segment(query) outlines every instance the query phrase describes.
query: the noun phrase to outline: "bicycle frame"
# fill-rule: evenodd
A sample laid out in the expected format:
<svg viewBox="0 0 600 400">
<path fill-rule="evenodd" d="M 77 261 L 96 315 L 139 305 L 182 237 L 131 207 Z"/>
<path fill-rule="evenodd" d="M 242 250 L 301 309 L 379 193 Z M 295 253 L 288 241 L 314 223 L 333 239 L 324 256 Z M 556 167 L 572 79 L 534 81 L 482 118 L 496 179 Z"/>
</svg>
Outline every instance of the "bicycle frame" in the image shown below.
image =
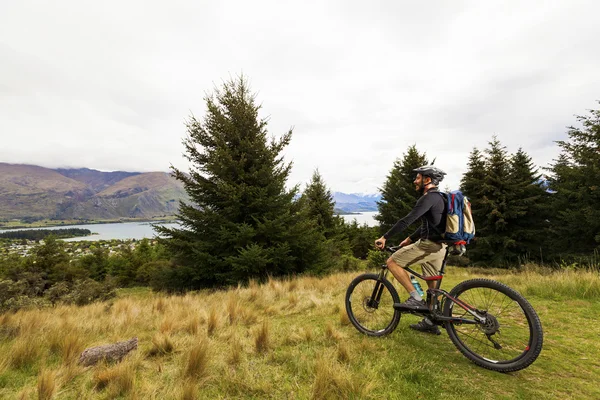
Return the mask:
<svg viewBox="0 0 600 400">
<path fill-rule="evenodd" d="M 440 289 L 444 274 L 450 247 L 447 247 L 439 274 L 435 276 L 425 276 L 418 273 L 409 267 L 404 267 L 405 270 L 423 280 L 427 282 L 432 281 L 436 281 L 435 288 L 427 288 L 427 296 L 426 303 L 428 306 L 428 311 L 408 311 L 410 312 L 428 317 L 436 324 L 441 325 L 447 321 L 458 324 L 480 324 L 486 322 L 485 314 L 465 302 L 450 296 L 450 294 L 444 290 Z M 445 302 L 449 299 L 473 316 L 475 320 L 457 317 L 444 317 L 440 311 L 440 296 L 443 296 Z M 377 307 L 383 290 L 383 285 L 377 284 L 374 289 L 368 304 L 371 307 Z M 382 264 L 382 269 L 379 275 L 380 280 L 387 278 L 388 269 L 386 264 Z M 396 249 L 392 247 L 386 247 L 389 252 L 394 253 Z M 402 309 L 401 305 L 397 303 L 393 305 L 395 309 Z"/>
</svg>

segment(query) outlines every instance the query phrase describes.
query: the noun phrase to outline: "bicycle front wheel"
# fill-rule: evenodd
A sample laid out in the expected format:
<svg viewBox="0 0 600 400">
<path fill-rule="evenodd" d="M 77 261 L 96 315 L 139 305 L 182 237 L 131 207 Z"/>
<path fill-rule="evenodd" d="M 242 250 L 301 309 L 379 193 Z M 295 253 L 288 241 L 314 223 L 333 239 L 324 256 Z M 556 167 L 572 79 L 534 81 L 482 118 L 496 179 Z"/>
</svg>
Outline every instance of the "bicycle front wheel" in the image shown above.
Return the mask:
<svg viewBox="0 0 600 400">
<path fill-rule="evenodd" d="M 349 319 L 356 329 L 362 333 L 371 336 L 383 336 L 392 332 L 397 326 L 400 320 L 401 313 L 393 307 L 394 303 L 400 303 L 398 294 L 391 282 L 384 278 L 380 280 L 378 274 L 363 274 L 354 279 L 350 284 L 347 290 L 345 300 L 346 309 Z"/>
<path fill-rule="evenodd" d="M 488 369 L 503 372 L 517 371 L 527 367 L 536 360 L 542 349 L 543 337 L 543 331 L 539 317 L 531 305 L 523 296 L 513 289 L 499 282 L 486 279 L 472 279 L 459 284 L 450 292 L 450 296 L 457 300 L 446 299 L 444 307 L 444 316 L 457 318 L 474 319 L 472 315 L 459 305 L 459 301 L 477 309 L 477 314 L 482 315 L 486 318 L 485 323 L 469 324 L 459 324 L 451 322 L 446 322 L 446 329 L 451 340 L 461 353 L 478 365 Z"/>
</svg>

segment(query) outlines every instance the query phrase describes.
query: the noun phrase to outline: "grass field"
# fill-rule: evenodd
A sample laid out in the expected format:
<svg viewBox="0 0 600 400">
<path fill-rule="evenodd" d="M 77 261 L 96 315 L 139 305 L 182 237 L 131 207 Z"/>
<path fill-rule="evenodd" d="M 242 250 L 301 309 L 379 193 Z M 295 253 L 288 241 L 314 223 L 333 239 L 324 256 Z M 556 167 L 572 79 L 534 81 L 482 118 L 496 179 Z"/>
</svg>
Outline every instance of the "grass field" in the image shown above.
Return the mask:
<svg viewBox="0 0 600 400">
<path fill-rule="evenodd" d="M 516 373 L 500 374 L 477 367 L 459 353 L 444 332 L 439 337 L 410 331 L 408 325 L 419 320 L 413 316 L 403 316 L 397 330 L 385 338 L 372 338 L 361 335 L 349 323 L 345 313 L 343 300 L 346 287 L 357 273 L 336 274 L 323 278 L 306 277 L 284 280 L 273 280 L 261 285 L 255 283 L 226 291 L 203 291 L 180 296 L 156 295 L 146 289 L 122 290 L 114 301 L 82 307 L 60 306 L 53 309 L 24 311 L 0 316 L 0 399 L 114 399 L 226 399 L 235 398 L 312 399 L 600 399 L 599 377 L 600 373 L 600 279 L 597 272 L 568 272 L 550 273 L 544 270 L 513 273 L 501 271 L 449 268 L 443 287 L 448 290 L 462 280 L 483 276 L 505 282 L 525 295 L 540 315 L 545 332 L 544 348 L 538 360 L 528 368 Z M 129 339 L 139 337 L 139 348 L 118 364 L 82 368 L 75 363 L 83 348 Z"/>
</svg>

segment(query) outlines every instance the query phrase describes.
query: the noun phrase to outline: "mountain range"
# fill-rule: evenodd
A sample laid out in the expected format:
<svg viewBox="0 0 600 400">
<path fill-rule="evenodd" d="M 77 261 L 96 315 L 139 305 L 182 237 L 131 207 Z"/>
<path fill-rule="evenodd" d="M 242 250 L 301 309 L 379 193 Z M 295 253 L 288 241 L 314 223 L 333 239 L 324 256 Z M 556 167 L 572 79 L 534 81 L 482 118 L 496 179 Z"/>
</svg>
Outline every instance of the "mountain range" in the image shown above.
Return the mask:
<svg viewBox="0 0 600 400">
<path fill-rule="evenodd" d="M 53 169 L 32 165 L 0 163 L 0 220 L 24 219 L 31 220 L 47 218 L 93 220 L 128 218 L 152 218 L 175 215 L 177 211 L 179 200 L 188 198 L 182 184 L 166 172 L 150 172 L 146 173 L 117 171 L 113 172 L 105 172 L 86 168 L 72 169 Z M 348 194 L 340 192 L 333 192 L 336 211 L 346 213 L 370 211 L 376 211 L 381 194 Z"/>
<path fill-rule="evenodd" d="M 376 211 L 378 210 L 377 203 L 382 198 L 381 194 L 368 194 L 358 193 L 348 194 L 340 192 L 335 192 L 332 194 L 335 205 L 335 210 L 350 213 Z"/>
<path fill-rule="evenodd" d="M 85 168 L 77 169 L 52 169 L 30 165 L 0 163 L 0 220 L 19 219 L 40 219 L 44 218 L 63 219 L 83 219 L 150 218 L 173 215 L 177 211 L 179 199 L 187 198 L 182 184 L 165 172 L 104 172 Z"/>
</svg>

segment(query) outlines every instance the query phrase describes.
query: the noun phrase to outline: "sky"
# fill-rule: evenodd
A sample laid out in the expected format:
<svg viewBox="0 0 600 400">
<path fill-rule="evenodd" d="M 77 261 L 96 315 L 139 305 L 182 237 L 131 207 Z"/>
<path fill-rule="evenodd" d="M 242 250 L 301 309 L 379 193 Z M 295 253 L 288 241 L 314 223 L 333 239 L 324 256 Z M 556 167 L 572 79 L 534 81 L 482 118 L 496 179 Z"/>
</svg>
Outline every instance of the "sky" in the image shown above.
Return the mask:
<svg viewBox="0 0 600 400">
<path fill-rule="evenodd" d="M 204 97 L 230 78 L 245 74 L 262 107 L 261 117 L 269 118 L 268 133 L 277 138 L 293 127 L 292 143 L 284 150 L 286 160 L 294 163 L 288 184 L 305 186 L 316 167 L 331 190 L 352 193 L 377 193 L 394 163 L 413 144 L 449 174 L 441 186 L 457 189 L 472 148 L 485 149 L 495 134 L 510 154 L 522 147 L 539 167 L 546 167 L 561 152 L 554 141 L 567 139 L 567 126 L 578 124 L 575 116 L 599 108 L 600 92 L 600 1 L 427 1 L 204 1 L 200 0 L 142 1 L 112 1 L 62 0 L 56 1 L 0 0 L 0 162 L 33 164 L 53 168 L 90 168 L 106 171 L 168 171 L 171 165 L 188 171 L 182 141 L 186 136 L 185 122 L 192 114 L 200 120 L 206 112 Z"/>
</svg>

